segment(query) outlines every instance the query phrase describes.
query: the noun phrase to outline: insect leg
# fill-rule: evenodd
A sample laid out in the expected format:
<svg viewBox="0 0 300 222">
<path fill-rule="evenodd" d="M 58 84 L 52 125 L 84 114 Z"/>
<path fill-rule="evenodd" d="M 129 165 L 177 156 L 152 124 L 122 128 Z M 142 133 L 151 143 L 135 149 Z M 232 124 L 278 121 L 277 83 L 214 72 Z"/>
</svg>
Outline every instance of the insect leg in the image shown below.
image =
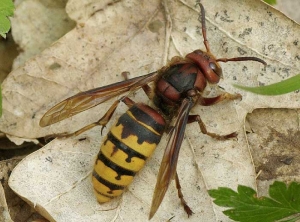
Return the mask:
<svg viewBox="0 0 300 222">
<path fill-rule="evenodd" d="M 198 103 L 203 106 L 208 106 L 213 105 L 220 102 L 225 100 L 226 101 L 231 100 L 240 99 L 243 97 L 239 94 L 231 94 L 226 92 L 218 96 L 209 98 L 202 97 L 200 96 L 198 100 Z"/>
<path fill-rule="evenodd" d="M 154 96 L 154 90 L 147 84 L 146 84 L 142 86 L 143 91 L 144 91 L 149 99 L 152 100 Z M 121 73 L 125 80 L 127 80 L 130 78 L 128 77 L 130 73 L 127 71 L 125 71 Z"/>
<path fill-rule="evenodd" d="M 180 198 L 182 206 L 183 206 L 185 211 L 188 215 L 188 217 L 192 215 L 193 213 L 193 212 L 190 207 L 189 207 L 184 199 L 183 194 L 181 190 L 181 186 L 179 180 L 179 178 L 177 172 L 176 173 L 175 177 L 176 187 L 178 191 L 178 197 Z"/>
<path fill-rule="evenodd" d="M 143 85 L 142 88 L 143 90 L 146 94 L 149 99 L 149 100 L 153 100 L 154 95 L 154 91 L 153 88 L 152 88 L 147 84 L 145 85 Z"/>
<path fill-rule="evenodd" d="M 129 77 L 130 72 L 126 71 L 122 72 L 121 74 L 126 81 L 127 79 L 128 81 Z"/>
<path fill-rule="evenodd" d="M 225 140 L 231 138 L 233 138 L 237 136 L 237 134 L 236 132 L 229 134 L 225 135 L 221 135 L 209 132 L 208 132 L 204 123 L 201 119 L 199 115 L 189 115 L 188 119 L 188 123 L 198 122 L 200 129 L 202 133 L 207 135 L 215 139 L 220 140 Z"/>
<path fill-rule="evenodd" d="M 88 130 L 89 130 L 96 126 L 102 126 L 101 130 L 101 134 L 106 125 L 110 120 L 117 107 L 120 102 L 124 102 L 129 108 L 136 102 L 133 101 L 129 98 L 125 96 L 120 99 L 115 101 L 111 106 L 107 112 L 105 113 L 103 117 L 102 117 L 97 121 L 86 126 L 72 133 L 68 134 L 63 134 L 60 136 L 64 137 L 68 137 L 77 136 Z"/>
</svg>

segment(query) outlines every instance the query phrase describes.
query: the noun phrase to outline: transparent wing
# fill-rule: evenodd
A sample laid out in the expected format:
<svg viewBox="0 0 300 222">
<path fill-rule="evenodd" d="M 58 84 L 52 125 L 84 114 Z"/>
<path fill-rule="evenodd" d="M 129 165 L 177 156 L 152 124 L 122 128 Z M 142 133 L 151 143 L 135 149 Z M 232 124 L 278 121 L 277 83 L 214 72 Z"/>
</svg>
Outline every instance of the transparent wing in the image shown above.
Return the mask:
<svg viewBox="0 0 300 222">
<path fill-rule="evenodd" d="M 170 137 L 161 163 L 158 175 L 150 212 L 149 219 L 153 217 L 160 205 L 164 197 L 169 185 L 171 181 L 174 177 L 178 160 L 178 156 L 180 148 L 182 143 L 185 130 L 188 119 L 189 113 L 193 105 L 192 101 L 188 99 L 184 99 L 179 109 L 179 111 L 174 127 L 170 133 Z"/>
<path fill-rule="evenodd" d="M 129 91 L 133 91 L 150 82 L 154 81 L 157 77 L 157 72 L 152 72 L 152 73 L 131 79 L 119 82 L 109 85 L 97 88 L 83 92 L 77 94 L 64 100 L 53 107 L 44 114 L 40 121 L 40 126 L 44 127 L 55 123 L 75 115 L 81 112 L 91 108 L 108 100 Z"/>
</svg>

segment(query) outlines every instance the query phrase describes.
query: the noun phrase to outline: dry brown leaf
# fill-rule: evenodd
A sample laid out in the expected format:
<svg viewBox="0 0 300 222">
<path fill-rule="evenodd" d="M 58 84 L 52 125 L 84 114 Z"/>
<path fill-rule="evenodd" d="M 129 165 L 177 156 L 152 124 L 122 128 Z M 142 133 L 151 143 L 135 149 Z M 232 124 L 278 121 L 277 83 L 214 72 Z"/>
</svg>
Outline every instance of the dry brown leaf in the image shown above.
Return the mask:
<svg viewBox="0 0 300 222">
<path fill-rule="evenodd" d="M 299 1 L 289 0 L 277 0 L 276 3 L 276 5 L 274 7 L 286 14 L 289 17 L 299 23 L 300 23 L 300 14 L 294 9 L 298 9 L 300 7 L 300 3 Z"/>
<path fill-rule="evenodd" d="M 26 156 L 30 153 L 38 149 L 29 144 L 23 144 L 23 147 L 16 148 L 16 145 L 11 142 L 5 138 L 1 138 L 0 143 L 1 144 L 0 151 L 0 184 L 1 188 L 3 187 L 4 192 L 0 191 L 0 211 L 3 210 L 0 214 L 0 221 L 2 222 L 4 220 L 5 222 L 11 221 L 17 222 L 26 221 L 30 222 L 38 218 L 42 218 L 42 216 L 37 213 L 33 213 L 33 209 L 26 203 L 15 193 L 11 189 L 8 184 L 9 177 L 11 173 L 17 164 Z"/>
<path fill-rule="evenodd" d="M 184 55 L 198 48 L 203 48 L 200 24 L 198 20 L 199 10 L 194 1 L 177 1 L 165 0 L 163 8 L 160 1 L 121 1 L 97 7 L 97 12 L 93 13 L 90 7 L 88 15 L 92 15 L 84 24 L 82 23 L 41 54 L 13 72 L 3 85 L 4 108 L 3 117 L 0 122 L 0 128 L 5 132 L 19 137 L 32 138 L 68 131 L 72 131 L 99 119 L 110 104 L 104 104 L 62 122 L 43 129 L 38 126 L 38 122 L 44 112 L 61 100 L 78 92 L 123 80 L 119 74 L 123 71 L 131 71 L 131 77 L 139 76 L 158 69 L 174 55 Z M 34 206 L 48 219 L 60 221 L 117 221 L 128 220 L 143 221 L 147 220 L 156 177 L 166 141 L 164 137 L 154 155 L 123 196 L 106 205 L 99 205 L 94 198 L 90 178 L 95 155 L 98 151 L 101 138 L 100 129 L 96 128 L 79 137 L 53 141 L 41 150 L 30 155 L 20 163 L 11 176 L 10 185 L 17 193 Z M 219 104 L 211 107 L 197 107 L 192 111 L 201 115 L 210 131 L 225 134 L 235 131 L 239 133 L 238 139 L 220 142 L 200 134 L 197 124 L 188 125 L 177 168 L 185 196 L 195 213 L 188 221 L 229 221 L 207 196 L 207 189 L 223 186 L 235 188 L 240 184 L 256 187 L 255 172 L 249 151 L 244 129 L 244 119 L 247 113 L 258 107 L 280 107 L 293 108 L 298 106 L 298 93 L 275 97 L 265 97 L 241 92 L 243 96 L 243 101 Z M 212 52 L 218 57 L 257 56 L 267 61 L 268 65 L 265 69 L 259 64 L 252 62 L 222 64 L 225 79 L 220 84 L 227 92 L 240 92 L 229 84 L 233 82 L 250 86 L 273 83 L 299 73 L 299 26 L 277 11 L 258 1 L 241 1 L 227 0 L 203 1 L 207 14 L 208 37 Z M 153 221 L 166 221 L 174 215 L 173 221 L 183 221 L 187 218 L 180 205 L 174 186 L 170 186 L 169 190 Z M 145 100 L 142 91 L 132 98 L 137 101 Z M 126 109 L 125 105 L 121 105 L 114 116 L 118 116 Z"/>
<path fill-rule="evenodd" d="M 250 151 L 253 157 L 254 166 L 257 173 L 257 180 L 259 195 L 267 195 L 268 193 L 266 188 L 276 180 L 287 182 L 295 181 L 299 181 L 299 169 L 300 165 L 299 150 L 300 145 L 299 128 L 299 109 L 258 109 L 248 115 L 246 120 L 249 126 L 247 136 L 249 143 Z"/>
<path fill-rule="evenodd" d="M 13 221 L 10 216 L 8 207 L 7 206 L 4 190 L 1 183 L 0 184 L 0 222 L 13 222 Z"/>
<path fill-rule="evenodd" d="M 62 0 L 26 0 L 19 3 L 15 3 L 16 8 L 14 15 L 11 19 L 12 25 L 12 33 L 15 41 L 18 45 L 21 52 L 18 57 L 14 60 L 13 69 L 23 64 L 30 58 L 38 54 L 74 27 L 75 23 L 66 15 L 65 8 L 66 0 L 60 1 Z"/>
</svg>

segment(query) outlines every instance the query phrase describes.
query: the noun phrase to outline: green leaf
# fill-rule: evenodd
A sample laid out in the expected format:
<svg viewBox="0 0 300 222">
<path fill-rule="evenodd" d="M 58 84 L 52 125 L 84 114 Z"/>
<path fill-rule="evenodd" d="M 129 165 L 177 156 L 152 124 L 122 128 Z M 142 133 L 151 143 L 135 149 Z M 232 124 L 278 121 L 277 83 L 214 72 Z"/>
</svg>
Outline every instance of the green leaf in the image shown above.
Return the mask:
<svg viewBox="0 0 300 222">
<path fill-rule="evenodd" d="M 300 89 L 300 74 L 280 82 L 265 86 L 255 87 L 250 87 L 238 85 L 234 84 L 235 87 L 247 91 L 257 94 L 266 95 L 279 95 L 289 93 Z"/>
<path fill-rule="evenodd" d="M 289 222 L 298 220 L 294 218 L 297 216 L 295 214 L 300 213 L 300 184 L 293 182 L 287 187 L 286 183 L 275 181 L 269 188 L 269 197 L 257 197 L 256 191 L 249 187 L 239 185 L 236 193 L 231 189 L 225 187 L 221 187 L 217 189 L 210 190 L 208 191 L 210 196 L 215 199 L 214 203 L 219 206 L 232 208 L 222 212 L 231 219 L 236 221 L 247 222 L 273 222 L 294 215 L 293 217 L 284 221 Z"/>
<path fill-rule="evenodd" d="M 264 0 L 265 2 L 271 5 L 275 5 L 276 4 L 276 0 Z"/>
<path fill-rule="evenodd" d="M 8 17 L 13 15 L 14 7 L 12 0 L 0 0 L 0 35 L 5 38 L 6 38 L 6 33 L 9 31 L 10 27 L 10 22 L 8 18 Z"/>
</svg>

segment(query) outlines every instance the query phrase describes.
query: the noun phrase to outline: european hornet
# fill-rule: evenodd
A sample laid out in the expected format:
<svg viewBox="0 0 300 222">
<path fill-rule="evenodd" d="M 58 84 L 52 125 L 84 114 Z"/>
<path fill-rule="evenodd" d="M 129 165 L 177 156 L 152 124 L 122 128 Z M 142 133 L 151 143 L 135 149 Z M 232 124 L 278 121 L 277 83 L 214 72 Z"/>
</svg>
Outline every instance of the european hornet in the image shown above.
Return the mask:
<svg viewBox="0 0 300 222">
<path fill-rule="evenodd" d="M 178 195 L 188 216 L 192 215 L 192 211 L 184 199 L 176 170 L 177 161 L 185 130 L 187 124 L 197 122 L 202 133 L 219 140 L 236 137 L 236 132 L 226 135 L 220 135 L 208 132 L 199 115 L 189 115 L 191 109 L 198 104 L 205 106 L 213 105 L 221 101 L 239 99 L 242 95 L 225 93 L 211 98 L 202 97 L 202 93 L 206 87 L 207 83 L 217 84 L 222 76 L 222 70 L 218 62 L 239 61 L 256 61 L 266 65 L 264 61 L 255 57 L 217 58 L 211 53 L 206 34 L 205 15 L 204 6 L 200 2 L 202 31 L 206 52 L 198 49 L 188 54 L 184 57 L 174 56 L 170 62 L 159 70 L 142 76 L 130 79 L 79 93 L 59 103 L 45 113 L 40 122 L 40 126 L 45 127 L 70 117 L 127 92 L 131 93 L 141 88 L 154 104 L 154 108 L 142 103 L 136 103 L 127 96 L 117 99 L 101 119 L 67 136 L 75 136 L 98 125 L 102 126 L 101 133 L 103 129 L 110 120 L 120 102 L 125 103 L 129 108 L 124 114 L 120 116 L 115 125 L 111 128 L 102 144 L 95 163 L 92 175 L 92 181 L 97 199 L 99 203 L 108 202 L 113 198 L 122 194 L 127 186 L 131 183 L 135 175 L 144 165 L 160 141 L 164 132 L 168 131 L 169 139 L 163 156 L 158 175 L 150 212 L 149 219 L 153 217 L 161 203 L 172 179 L 175 179 Z M 152 88 L 147 84 L 154 83 Z M 174 120 L 174 125 L 170 125 Z"/>
</svg>

